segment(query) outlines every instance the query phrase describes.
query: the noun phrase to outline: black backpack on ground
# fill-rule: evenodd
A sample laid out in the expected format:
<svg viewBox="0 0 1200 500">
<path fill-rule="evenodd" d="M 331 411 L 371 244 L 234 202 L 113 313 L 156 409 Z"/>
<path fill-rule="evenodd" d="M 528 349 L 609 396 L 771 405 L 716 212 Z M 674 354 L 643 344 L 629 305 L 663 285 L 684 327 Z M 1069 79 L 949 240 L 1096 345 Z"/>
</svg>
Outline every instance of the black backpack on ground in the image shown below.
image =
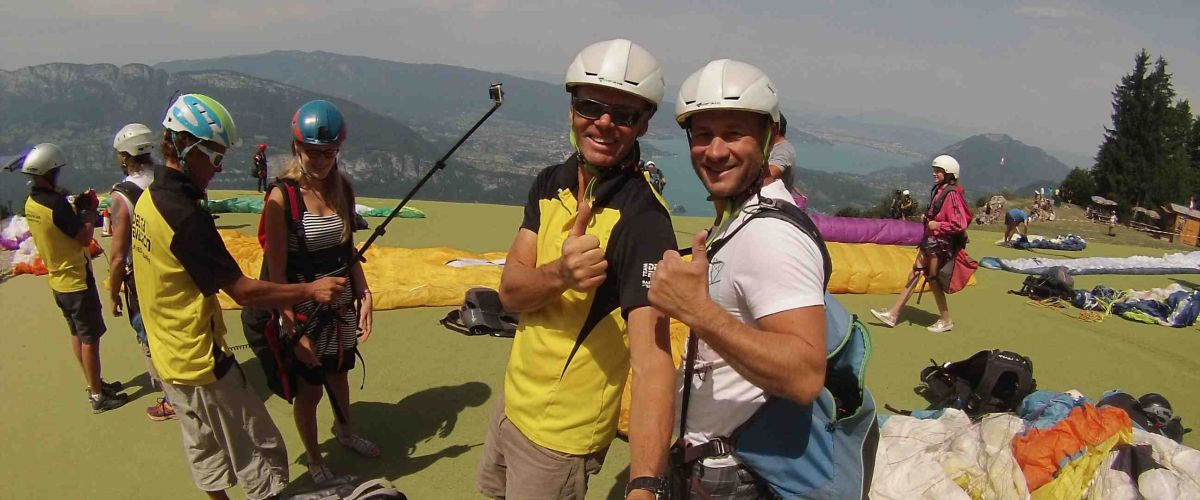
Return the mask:
<svg viewBox="0 0 1200 500">
<path fill-rule="evenodd" d="M 935 362 L 920 373 L 921 383 L 917 391 L 931 403 L 930 409 L 955 408 L 962 410 L 972 417 L 977 417 L 987 413 L 1015 411 L 1023 399 L 1036 389 L 1036 381 L 1033 377 L 1032 360 L 1012 351 L 991 350 L 979 352 L 967 359 L 940 365 Z"/>
<path fill-rule="evenodd" d="M 1069 273 L 1069 269 L 1064 266 L 1054 266 L 1037 275 L 1028 276 L 1024 281 L 1021 289 L 1017 294 L 1040 300 L 1055 298 L 1069 301 L 1073 299 L 1075 294 L 1073 277 Z"/>
<path fill-rule="evenodd" d="M 483 287 L 476 287 L 468 290 L 465 295 L 463 307 L 451 311 L 439 322 L 446 328 L 456 332 L 471 336 L 488 335 L 495 337 L 515 338 L 519 317 L 519 313 L 511 313 L 504 310 L 497 291 Z"/>
</svg>

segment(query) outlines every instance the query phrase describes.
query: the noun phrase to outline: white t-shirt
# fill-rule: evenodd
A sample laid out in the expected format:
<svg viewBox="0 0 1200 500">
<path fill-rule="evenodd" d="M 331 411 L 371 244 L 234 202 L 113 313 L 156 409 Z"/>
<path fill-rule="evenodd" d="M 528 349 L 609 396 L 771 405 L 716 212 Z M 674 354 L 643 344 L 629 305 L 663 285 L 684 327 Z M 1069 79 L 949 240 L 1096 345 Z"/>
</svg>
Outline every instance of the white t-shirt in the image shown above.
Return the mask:
<svg viewBox="0 0 1200 500">
<path fill-rule="evenodd" d="M 824 304 L 823 258 L 815 242 L 786 221 L 770 218 L 758 218 L 746 225 L 711 259 L 709 292 L 713 300 L 738 320 L 757 329 L 757 319 L 783 311 Z M 749 382 L 701 339 L 698 344 L 685 439 L 692 444 L 701 444 L 717 437 L 727 437 L 752 415 L 765 400 L 765 391 Z M 761 189 L 761 195 L 795 205 L 792 197 L 779 180 Z M 722 237 L 739 227 L 748 216 L 744 210 L 721 232 Z M 707 466 L 721 467 L 734 464 L 732 457 L 705 460 Z M 676 397 L 676 429 L 681 408 L 681 397 Z M 683 371 L 681 367 L 677 393 L 682 396 Z M 742 208 L 757 204 L 759 198 L 751 197 Z"/>
</svg>

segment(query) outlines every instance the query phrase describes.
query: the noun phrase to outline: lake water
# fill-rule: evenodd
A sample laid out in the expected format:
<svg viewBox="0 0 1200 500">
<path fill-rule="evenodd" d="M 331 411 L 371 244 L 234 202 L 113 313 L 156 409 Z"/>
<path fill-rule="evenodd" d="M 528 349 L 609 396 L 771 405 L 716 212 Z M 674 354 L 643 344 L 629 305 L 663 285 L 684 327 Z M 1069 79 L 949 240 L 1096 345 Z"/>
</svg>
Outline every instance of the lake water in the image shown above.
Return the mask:
<svg viewBox="0 0 1200 500">
<path fill-rule="evenodd" d="M 797 163 L 799 167 L 830 172 L 864 174 L 887 167 L 908 166 L 917 160 L 907 156 L 888 153 L 852 144 L 836 143 L 832 145 L 813 143 L 794 143 L 797 153 Z M 711 203 L 706 200 L 707 192 L 692 170 L 688 153 L 688 145 L 685 137 L 667 140 L 643 140 L 648 144 L 671 155 L 657 158 L 649 157 L 643 159 L 655 161 L 669 180 L 664 195 L 670 206 L 682 206 L 685 210 L 684 215 L 716 215 Z"/>
</svg>

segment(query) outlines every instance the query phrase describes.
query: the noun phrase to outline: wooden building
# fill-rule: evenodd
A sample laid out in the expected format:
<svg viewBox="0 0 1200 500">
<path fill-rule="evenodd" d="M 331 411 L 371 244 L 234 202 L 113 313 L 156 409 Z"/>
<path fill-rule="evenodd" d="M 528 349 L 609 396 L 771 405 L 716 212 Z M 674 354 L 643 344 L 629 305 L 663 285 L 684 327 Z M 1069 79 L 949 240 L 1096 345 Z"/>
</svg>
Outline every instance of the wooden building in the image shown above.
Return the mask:
<svg viewBox="0 0 1200 500">
<path fill-rule="evenodd" d="M 1169 240 L 1174 242 L 1177 236 L 1180 242 L 1188 246 L 1200 246 L 1200 210 L 1195 210 L 1179 204 L 1170 204 L 1163 207 L 1166 214 L 1166 228 L 1176 234 L 1169 235 Z"/>
</svg>

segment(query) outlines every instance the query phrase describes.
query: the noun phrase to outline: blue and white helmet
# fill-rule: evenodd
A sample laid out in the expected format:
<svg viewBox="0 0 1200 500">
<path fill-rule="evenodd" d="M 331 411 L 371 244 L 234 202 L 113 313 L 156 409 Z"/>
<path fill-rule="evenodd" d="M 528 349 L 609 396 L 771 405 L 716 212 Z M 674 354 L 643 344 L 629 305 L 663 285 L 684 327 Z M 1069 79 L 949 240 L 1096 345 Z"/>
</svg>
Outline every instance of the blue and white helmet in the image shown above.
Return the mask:
<svg viewBox="0 0 1200 500">
<path fill-rule="evenodd" d="M 169 130 L 179 132 L 186 132 L 200 139 L 217 143 L 229 148 L 240 144 L 235 124 L 227 109 L 220 103 L 213 98 L 200 94 L 185 94 L 177 98 L 168 111 L 163 121 L 163 126 Z"/>
</svg>

